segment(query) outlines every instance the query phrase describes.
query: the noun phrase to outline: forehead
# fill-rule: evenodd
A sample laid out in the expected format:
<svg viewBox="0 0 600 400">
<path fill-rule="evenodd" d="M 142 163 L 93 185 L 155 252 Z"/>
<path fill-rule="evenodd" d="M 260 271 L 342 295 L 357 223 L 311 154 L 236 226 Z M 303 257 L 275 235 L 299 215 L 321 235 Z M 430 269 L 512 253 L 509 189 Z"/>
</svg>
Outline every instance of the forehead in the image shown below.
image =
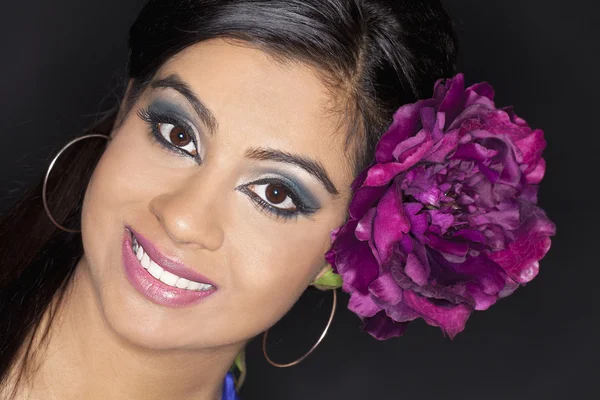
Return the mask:
<svg viewBox="0 0 600 400">
<path fill-rule="evenodd" d="M 325 86 L 313 67 L 297 62 L 277 62 L 264 52 L 245 43 L 213 39 L 190 46 L 174 56 L 159 69 L 157 76 L 179 75 L 215 115 L 219 127 L 216 135 L 223 139 L 229 138 L 246 147 L 269 147 L 311 157 L 322 163 L 341 193 L 349 186 L 353 178 L 349 158 L 344 145 L 346 140 L 346 128 L 341 115 L 331 111 L 334 94 Z"/>
</svg>

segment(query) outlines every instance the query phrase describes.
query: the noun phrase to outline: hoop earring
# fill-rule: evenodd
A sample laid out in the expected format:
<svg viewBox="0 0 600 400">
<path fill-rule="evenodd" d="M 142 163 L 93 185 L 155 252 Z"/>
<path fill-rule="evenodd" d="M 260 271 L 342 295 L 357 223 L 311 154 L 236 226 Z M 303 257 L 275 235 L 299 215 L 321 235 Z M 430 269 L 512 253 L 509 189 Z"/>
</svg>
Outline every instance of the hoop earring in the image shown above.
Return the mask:
<svg viewBox="0 0 600 400">
<path fill-rule="evenodd" d="M 268 328 L 264 333 L 262 346 L 264 356 L 268 362 L 272 365 L 276 367 L 283 368 L 293 366 L 298 364 L 310 355 L 317 347 L 321 342 L 325 336 L 330 326 L 334 316 L 336 308 L 337 302 L 337 293 L 336 289 L 333 289 L 333 300 L 331 313 L 329 319 L 325 328 L 321 335 L 315 344 L 311 348 L 310 350 L 301 357 L 296 360 L 289 363 L 283 364 L 277 363 L 271 360 L 269 356 L 267 355 L 266 346 L 268 332 Z"/>
<path fill-rule="evenodd" d="M 46 195 L 48 179 L 52 169 L 55 163 L 62 153 L 69 147 L 75 143 L 88 138 L 97 137 L 101 137 L 108 140 L 111 138 L 109 136 L 102 134 L 89 134 L 73 139 L 62 148 L 53 159 L 50 164 L 46 173 L 43 184 L 42 193 L 42 199 L 45 211 L 52 223 L 60 229 L 64 231 L 72 233 L 77 233 L 81 231 L 79 230 L 67 228 L 63 226 L 56 221 L 51 214 L 47 201 L 47 195 Z"/>
</svg>

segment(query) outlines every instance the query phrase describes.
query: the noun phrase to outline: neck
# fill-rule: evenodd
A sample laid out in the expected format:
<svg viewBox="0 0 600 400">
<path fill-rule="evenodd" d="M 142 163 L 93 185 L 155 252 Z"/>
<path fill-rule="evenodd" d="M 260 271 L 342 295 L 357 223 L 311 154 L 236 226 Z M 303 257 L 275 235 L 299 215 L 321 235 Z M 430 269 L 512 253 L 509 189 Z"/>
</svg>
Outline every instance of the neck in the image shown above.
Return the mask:
<svg viewBox="0 0 600 400">
<path fill-rule="evenodd" d="M 224 377 L 244 343 L 210 349 L 191 350 L 187 349 L 157 350 L 140 347 L 121 338 L 106 323 L 94 292 L 82 257 L 67 293 L 50 328 L 47 344 L 36 358 L 39 367 L 33 374 L 27 391 L 31 399 L 39 398 L 76 399 L 85 398 L 90 400 L 112 398 L 143 399 L 161 399 L 168 398 L 210 400 L 220 400 Z"/>
</svg>

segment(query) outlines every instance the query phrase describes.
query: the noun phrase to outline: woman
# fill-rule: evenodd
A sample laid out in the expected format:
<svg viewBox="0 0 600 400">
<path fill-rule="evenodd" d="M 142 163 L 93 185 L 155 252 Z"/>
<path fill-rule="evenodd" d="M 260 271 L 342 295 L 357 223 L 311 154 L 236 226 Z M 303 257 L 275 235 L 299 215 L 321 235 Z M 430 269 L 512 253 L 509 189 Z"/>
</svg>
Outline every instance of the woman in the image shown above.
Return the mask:
<svg viewBox="0 0 600 400">
<path fill-rule="evenodd" d="M 331 0 L 257 1 L 193 1 L 149 1 L 130 30 L 129 82 L 120 107 L 89 131 L 94 134 L 63 151 L 50 167 L 50 179 L 31 191 L 3 220 L 1 243 L 8 250 L 1 276 L 0 318 L 2 322 L 0 378 L 5 395 L 17 398 L 184 398 L 205 399 L 236 398 L 230 369 L 248 341 L 277 322 L 310 284 L 326 290 L 340 286 L 352 294 L 350 306 L 365 322 L 365 329 L 379 339 L 401 335 L 408 321 L 422 318 L 453 336 L 461 330 L 471 310 L 486 308 L 535 276 L 535 264 L 548 249 L 553 226 L 534 205 L 534 187 L 544 174 L 540 151 L 525 151 L 544 141 L 530 131 L 514 139 L 516 172 L 509 176 L 483 160 L 477 174 L 495 175 L 504 196 L 476 222 L 483 228 L 467 230 L 458 219 L 448 225 L 444 206 L 480 207 L 475 193 L 460 195 L 457 185 L 438 184 L 438 199 L 425 204 L 434 192 L 415 190 L 429 170 L 408 167 L 432 165 L 462 151 L 445 138 L 458 138 L 459 130 L 442 135 L 447 125 L 439 118 L 428 126 L 430 108 L 460 121 L 450 103 L 463 77 L 436 86 L 433 102 L 410 104 L 429 95 L 436 80 L 453 76 L 456 45 L 449 19 L 438 1 Z M 472 149 L 487 160 L 504 154 L 504 142 L 478 137 Z M 506 261 L 525 235 L 537 254 L 524 267 Z M 493 108 L 487 87 L 479 86 L 465 92 L 478 110 Z M 398 219 L 397 187 L 421 207 L 408 207 Z M 398 138 L 398 126 L 408 129 L 414 115 L 431 133 L 412 132 Z M 369 221 L 373 240 L 355 237 Z M 511 124 L 525 130 L 523 121 L 508 113 Z M 484 191 L 485 187 L 466 180 L 460 185 Z M 505 126 L 481 117 L 482 126 Z M 385 163 L 402 169 L 377 170 Z M 425 245 L 440 251 L 424 255 Z M 465 269 L 441 273 L 460 264 Z"/>
</svg>

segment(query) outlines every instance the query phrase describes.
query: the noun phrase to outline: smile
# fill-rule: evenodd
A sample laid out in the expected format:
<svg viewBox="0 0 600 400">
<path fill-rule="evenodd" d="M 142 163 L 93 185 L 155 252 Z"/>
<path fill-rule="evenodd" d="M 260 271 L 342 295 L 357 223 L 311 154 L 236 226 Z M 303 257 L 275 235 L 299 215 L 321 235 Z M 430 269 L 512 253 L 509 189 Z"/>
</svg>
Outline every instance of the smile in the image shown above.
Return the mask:
<svg viewBox="0 0 600 400">
<path fill-rule="evenodd" d="M 157 304 L 176 308 L 189 306 L 195 304 L 216 292 L 217 288 L 215 284 L 175 258 L 164 255 L 155 244 L 128 226 L 124 231 L 122 246 L 122 254 L 125 276 L 134 289 L 148 299 Z"/>
<path fill-rule="evenodd" d="M 136 253 L 136 257 L 143 268 L 147 270 L 150 275 L 164 283 L 172 287 L 176 287 L 181 289 L 203 291 L 209 290 L 214 287 L 212 285 L 193 281 L 184 278 L 167 271 L 160 266 L 153 260 L 147 254 L 134 236 L 133 241 L 132 250 Z"/>
</svg>

